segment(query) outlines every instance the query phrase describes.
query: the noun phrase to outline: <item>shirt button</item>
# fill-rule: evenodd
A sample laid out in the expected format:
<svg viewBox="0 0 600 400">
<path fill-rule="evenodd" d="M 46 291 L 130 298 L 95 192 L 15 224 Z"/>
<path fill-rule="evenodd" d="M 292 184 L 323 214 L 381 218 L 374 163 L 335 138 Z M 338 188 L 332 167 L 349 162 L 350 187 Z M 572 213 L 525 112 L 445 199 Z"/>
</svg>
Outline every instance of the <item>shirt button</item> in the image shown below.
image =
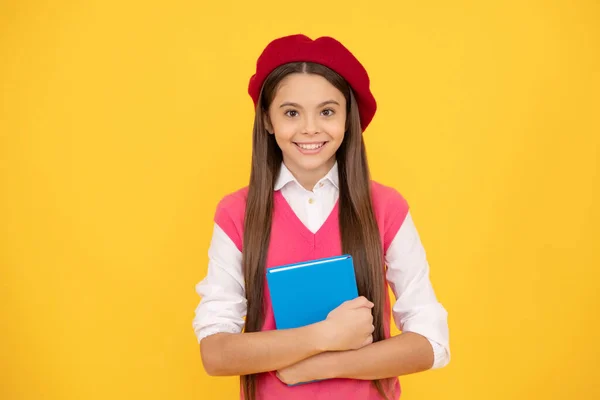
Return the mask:
<svg viewBox="0 0 600 400">
<path fill-rule="evenodd" d="M 313 204 L 314 203 L 314 199 L 313 198 L 309 198 L 308 202 L 310 203 L 308 204 Z"/>
</svg>

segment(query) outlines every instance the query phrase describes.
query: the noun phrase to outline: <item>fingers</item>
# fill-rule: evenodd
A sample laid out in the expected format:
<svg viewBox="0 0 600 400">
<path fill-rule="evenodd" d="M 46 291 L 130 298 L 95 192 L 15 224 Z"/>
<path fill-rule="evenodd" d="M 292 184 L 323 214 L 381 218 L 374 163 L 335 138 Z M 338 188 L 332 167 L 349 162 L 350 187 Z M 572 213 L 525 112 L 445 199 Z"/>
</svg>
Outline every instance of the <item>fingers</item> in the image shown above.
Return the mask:
<svg viewBox="0 0 600 400">
<path fill-rule="evenodd" d="M 364 342 L 363 341 L 362 347 L 369 345 L 373 343 L 373 336 L 371 335 L 370 334 Z"/>
<path fill-rule="evenodd" d="M 346 303 L 349 304 L 347 305 L 358 308 L 361 307 L 373 308 L 374 307 L 374 303 L 373 303 L 363 296 L 360 296 Z"/>
</svg>

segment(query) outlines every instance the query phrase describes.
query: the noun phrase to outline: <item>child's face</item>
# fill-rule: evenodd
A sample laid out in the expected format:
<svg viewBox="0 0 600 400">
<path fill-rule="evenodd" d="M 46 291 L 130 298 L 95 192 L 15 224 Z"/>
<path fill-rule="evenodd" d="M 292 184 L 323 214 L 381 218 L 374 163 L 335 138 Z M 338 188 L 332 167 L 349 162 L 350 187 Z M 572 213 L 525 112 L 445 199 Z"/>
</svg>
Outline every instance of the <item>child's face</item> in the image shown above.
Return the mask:
<svg viewBox="0 0 600 400">
<path fill-rule="evenodd" d="M 346 123 L 346 103 L 344 95 L 321 75 L 295 73 L 288 76 L 282 80 L 268 111 L 270 122 L 266 124 L 269 131 L 274 134 L 277 142 L 282 151 L 285 164 L 295 175 L 324 176 L 335 163 L 335 153 L 343 141 Z"/>
</svg>

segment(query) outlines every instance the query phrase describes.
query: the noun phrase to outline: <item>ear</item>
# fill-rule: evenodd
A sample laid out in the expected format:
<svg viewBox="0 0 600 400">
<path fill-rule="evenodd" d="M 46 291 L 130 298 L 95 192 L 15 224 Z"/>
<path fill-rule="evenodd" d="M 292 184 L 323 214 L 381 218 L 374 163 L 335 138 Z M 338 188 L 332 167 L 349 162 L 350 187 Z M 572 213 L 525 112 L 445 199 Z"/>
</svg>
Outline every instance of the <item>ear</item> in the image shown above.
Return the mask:
<svg viewBox="0 0 600 400">
<path fill-rule="evenodd" d="M 273 130 L 272 125 L 269 118 L 267 113 L 265 112 L 263 115 L 263 123 L 265 127 L 265 128 L 269 134 L 273 134 Z"/>
</svg>

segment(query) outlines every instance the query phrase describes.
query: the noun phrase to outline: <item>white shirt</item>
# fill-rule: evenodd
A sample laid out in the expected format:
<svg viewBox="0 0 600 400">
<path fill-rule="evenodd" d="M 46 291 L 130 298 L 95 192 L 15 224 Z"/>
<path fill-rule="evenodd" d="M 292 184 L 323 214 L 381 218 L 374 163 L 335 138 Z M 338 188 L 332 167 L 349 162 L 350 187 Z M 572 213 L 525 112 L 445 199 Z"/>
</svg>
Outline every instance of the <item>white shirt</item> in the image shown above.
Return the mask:
<svg viewBox="0 0 600 400">
<path fill-rule="evenodd" d="M 447 312 L 437 299 L 429 279 L 429 267 L 425 252 L 411 216 L 409 212 L 397 234 L 392 241 L 385 255 L 387 270 L 386 278 L 396 298 L 392 308 L 392 313 L 396 326 L 403 332 L 412 332 L 420 334 L 428 339 L 432 346 L 434 357 L 433 369 L 444 367 L 450 361 L 449 338 Z M 202 299 L 196 308 L 193 326 L 198 342 L 210 335 L 221 332 L 242 333 L 247 307 L 242 266 L 242 254 L 233 242 L 216 223 L 213 228 L 213 234 L 208 253 L 209 257 L 208 272 L 206 277 L 196 285 L 196 291 Z M 329 173 L 316 184 L 311 192 L 301 186 L 283 163 L 273 190 L 279 190 L 302 222 L 314 233 L 325 221 L 336 203 L 339 193 L 338 167 L 336 163 Z"/>
</svg>

